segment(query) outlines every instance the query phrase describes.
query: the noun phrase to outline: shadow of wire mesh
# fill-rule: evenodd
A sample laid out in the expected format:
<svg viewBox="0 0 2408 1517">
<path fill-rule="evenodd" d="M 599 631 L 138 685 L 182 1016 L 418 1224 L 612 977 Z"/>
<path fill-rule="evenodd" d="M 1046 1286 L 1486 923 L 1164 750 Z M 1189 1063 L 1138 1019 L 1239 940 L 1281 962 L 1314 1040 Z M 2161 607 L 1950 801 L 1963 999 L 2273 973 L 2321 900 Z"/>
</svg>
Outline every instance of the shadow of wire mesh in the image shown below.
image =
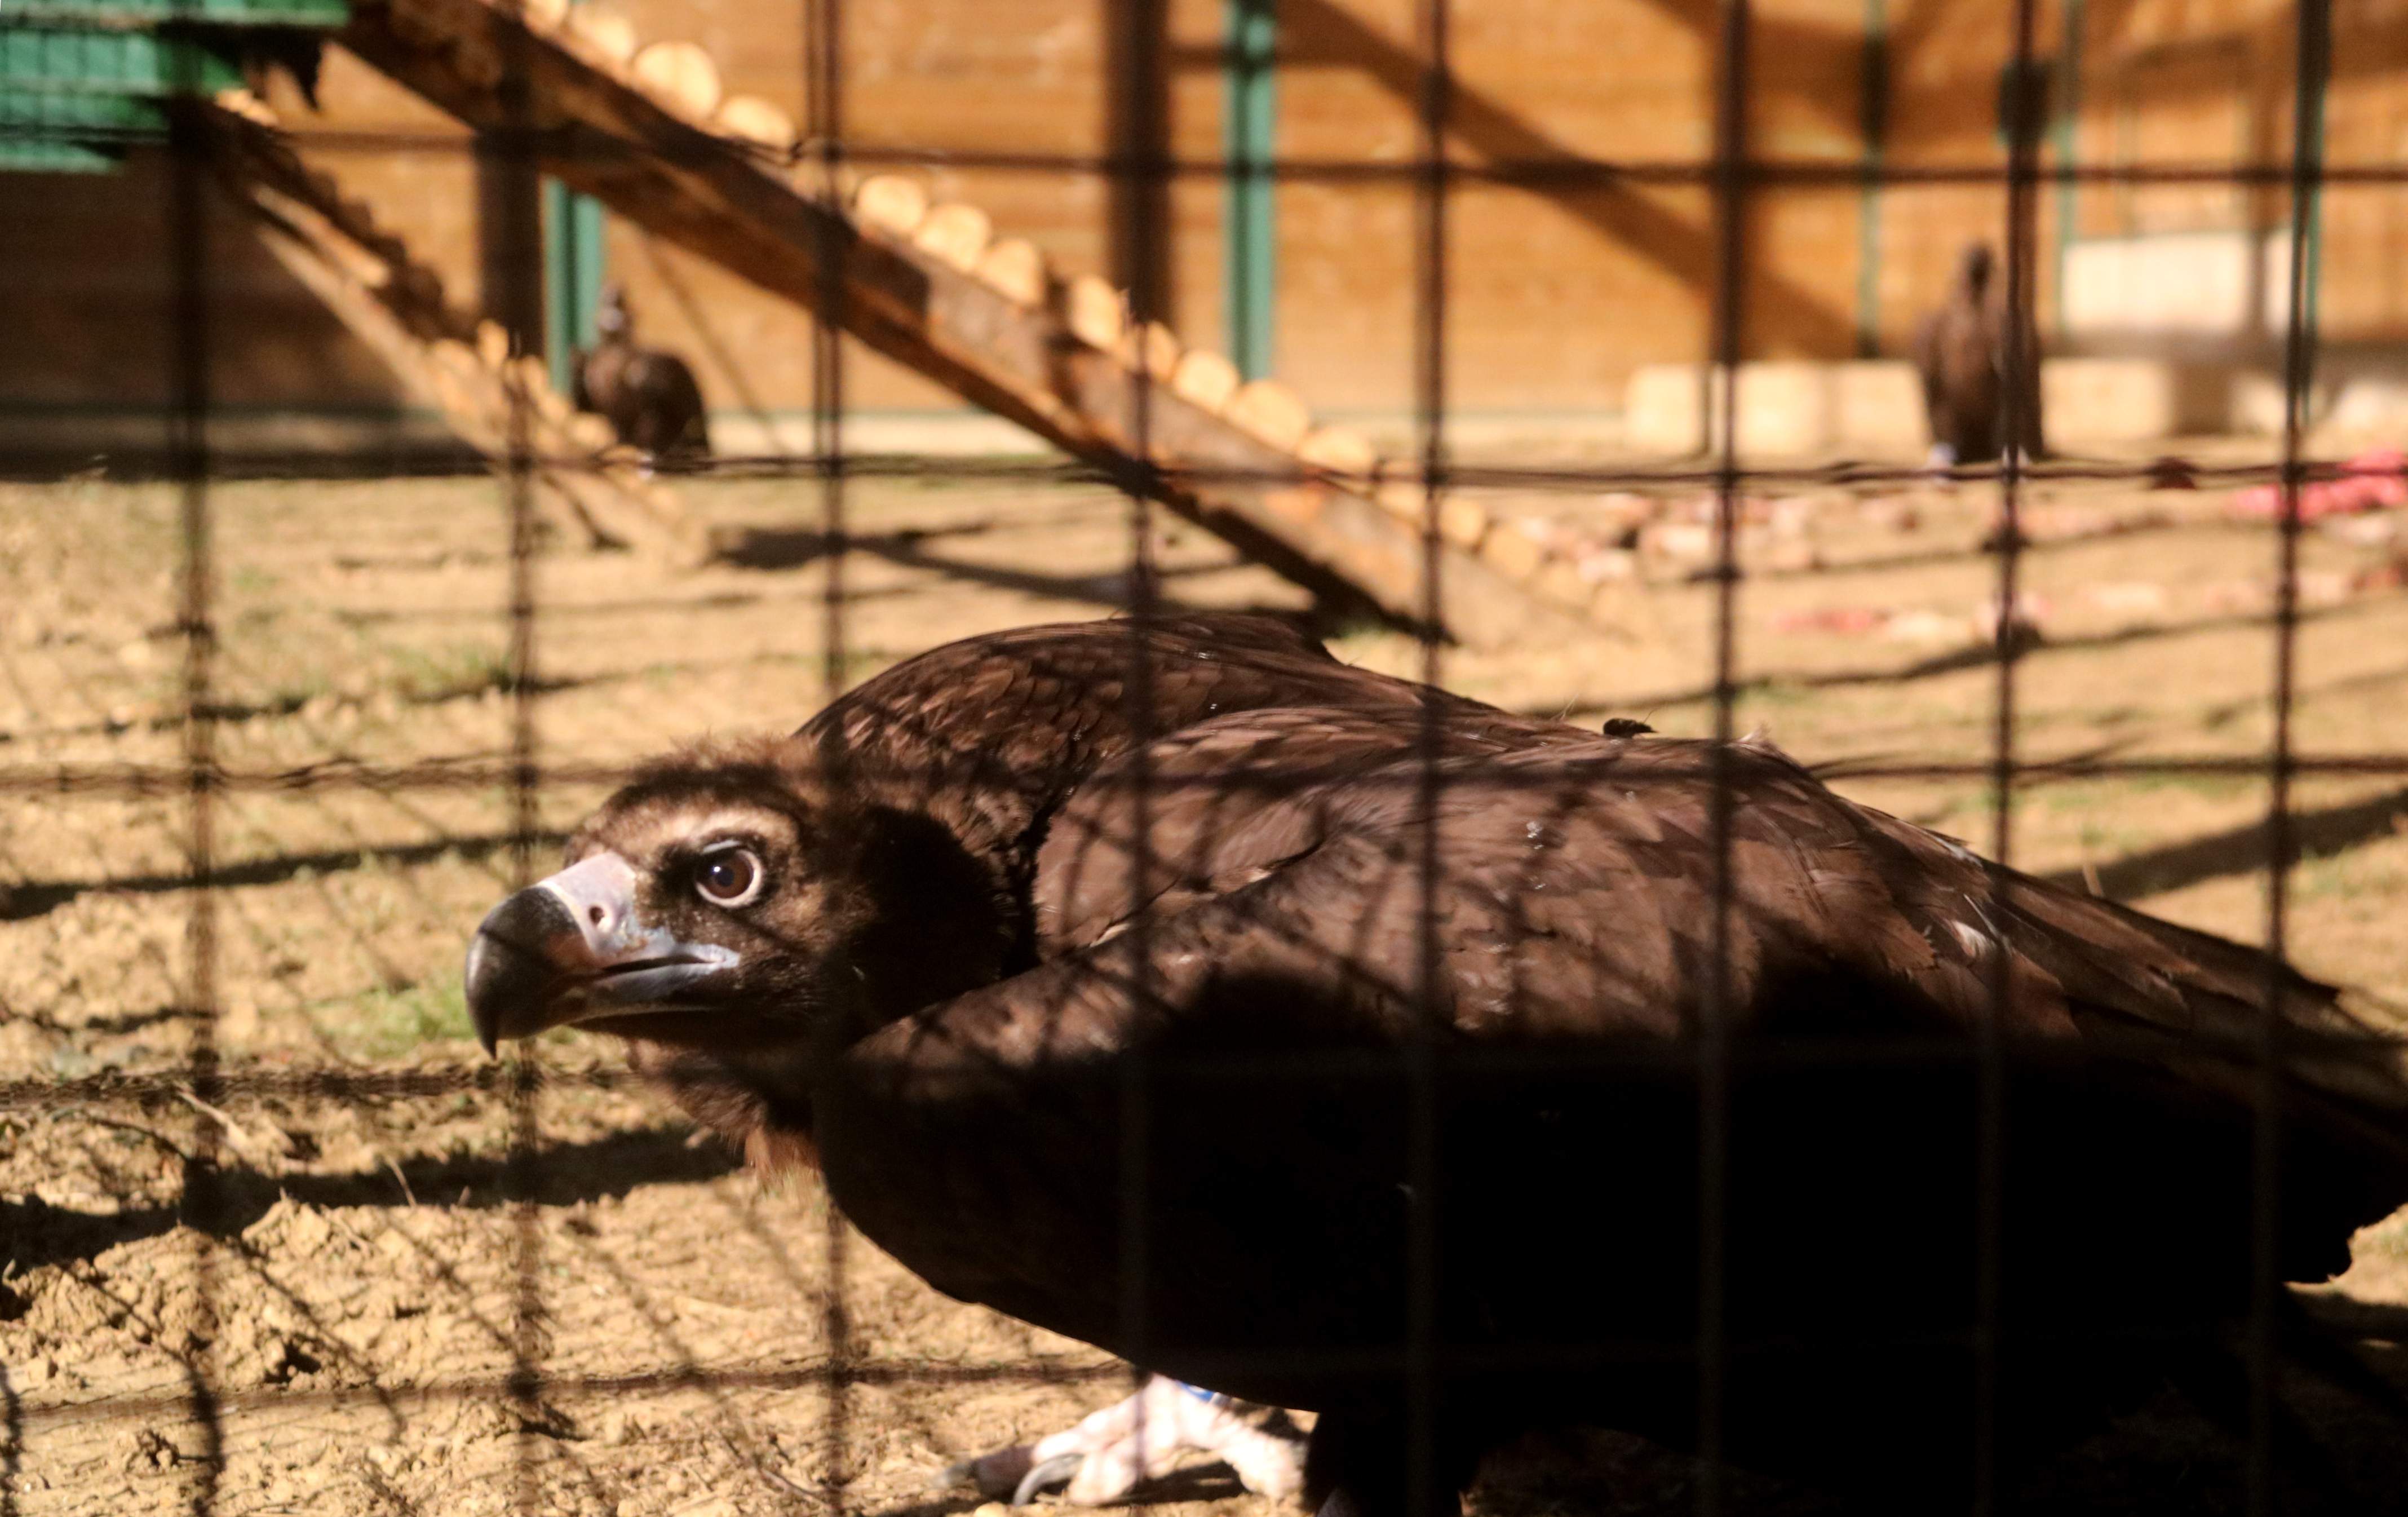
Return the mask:
<svg viewBox="0 0 2408 1517">
<path fill-rule="evenodd" d="M 2057 96 L 2048 130 L 1985 132 L 2033 70 L 2080 78 L 2060 39 L 2108 36 L 2147 7 L 1901 7 L 1887 39 L 1843 34 L 1870 117 L 1800 150 L 1783 113 L 1826 88 L 1835 30 L 1801 7 L 1638 4 L 1687 36 L 1711 90 L 1610 141 L 1554 131 L 1511 79 L 1455 63 L 1472 7 L 1293 2 L 1278 9 L 1283 66 L 1344 69 L 1384 146 L 1303 119 L 1280 149 L 1268 203 L 1369 229 L 1289 296 L 1337 305 L 1350 278 L 1388 281 L 1390 306 L 1276 353 L 1301 390 L 1326 382 L 1384 416 L 1390 485 L 1426 494 L 1425 580 L 1443 573 L 1449 508 L 1478 506 L 1487 562 L 1551 562 L 1612 625 L 1491 646 L 1442 644 L 1278 576 L 1193 522 L 1140 504 L 1151 469 L 847 446 L 860 351 L 835 338 L 843 293 L 760 342 L 710 312 L 719 273 L 666 245 L 649 250 L 758 438 L 668 482 L 733 547 L 702 570 L 579 547 L 538 491 L 534 406 L 517 408 L 487 471 L 363 444 L 340 459 L 227 456 L 212 350 L 232 336 L 209 282 L 237 236 L 196 153 L 150 160 L 175 283 L 146 339 L 166 390 L 115 398 L 150 425 L 140 465 L 63 473 L 50 447 L 7 448 L 0 546 L 0 1512 L 968 1511 L 977 1497 L 921 1487 L 952 1459 L 1060 1427 L 1126 1392 L 1130 1369 L 1090 1347 L 939 1297 L 834 1219 L 812 1181 L 766 1189 L 633 1081 L 597 1041 L 556 1034 L 490 1064 L 470 1041 L 458 966 L 468 931 L 493 900 L 538 874 L 631 763 L 701 733 L 791 725 L 837 693 L 936 642 L 1028 623 L 1199 607 L 1269 609 L 1326 631 L 1341 656 L 1543 718 L 1637 717 L 1687 737 L 1770 731 L 1844 791 L 2052 879 L 2284 952 L 2324 977 L 2383 988 L 2396 973 L 2408 875 L 2408 683 L 2397 502 L 2312 511 L 2364 436 L 2320 366 L 2319 321 L 2381 347 L 2389 271 L 2350 230 L 2399 217 L 2399 153 L 2355 107 L 2327 136 L 2328 77 L 2394 85 L 2401 60 L 2336 70 L 2334 27 L 2363 39 L 2375 7 L 2261 7 L 2252 45 L 2290 64 L 2270 86 L 2176 36 L 2115 78 L 2132 99 L 2170 91 L 2214 119 L 2157 141 Z M 1994 239 L 2016 305 L 2042 304 L 2042 350 L 2071 351 L 2070 269 L 2114 242 L 2246 226 L 2256 431 L 2091 447 L 1931 477 L 1914 448 L 1859 461 L 1826 436 L 1793 452 L 1752 446 L 1741 397 L 1705 374 L 1757 359 L 1899 352 L 1916 288 L 1842 311 L 1767 248 L 1823 236 Z M 1140 320 L 1200 305 L 1180 217 L 1254 189 L 1176 132 L 1162 50 L 1204 49 L 1153 5 L 1103 8 L 1097 150 L 1024 154 L 978 140 L 905 141 L 841 108 L 866 6 L 755 7 L 793 32 L 805 132 L 784 165 L 807 187 L 898 165 L 1033 222 L 1071 218 Z M 1578 379 L 1582 332 L 1502 319 L 1500 207 L 1537 195 L 1561 210 L 1543 246 L 1597 322 L 1661 322 L 1698 384 L 1691 437 L 1666 448 L 1530 440 L 1456 395 L 1494 368 Z M 2269 1422 L 2238 1440 L 2171 1394 L 2044 1471 L 2029 1499 L 2099 1510 L 2272 1510 Z M 1808 1495 L 1604 1434 L 1530 1442 L 1474 1494 L 1481 1511 L 1825 1510 Z M 546 277 L 531 138 L 487 140 L 486 308 L 531 331 Z M 1982 65 L 1888 81 L 1922 103 L 1956 91 L 1985 128 L 1929 150 L 1881 125 L 1880 68 L 1937 30 Z M 468 199 L 477 150 L 416 123 L 319 147 L 368 181 L 423 159 Z M 2362 1234 L 2343 1298 L 2368 1311 L 2408 1304 L 2408 1227 Z M 2300 1415 L 2350 1449 L 2387 1434 L 2347 1398 L 2294 1387 Z M 745 385 L 747 365 L 809 374 L 810 414 L 784 417 Z M 1268 1510 L 1222 1473 L 1157 1489 L 1167 1505 Z"/>
</svg>

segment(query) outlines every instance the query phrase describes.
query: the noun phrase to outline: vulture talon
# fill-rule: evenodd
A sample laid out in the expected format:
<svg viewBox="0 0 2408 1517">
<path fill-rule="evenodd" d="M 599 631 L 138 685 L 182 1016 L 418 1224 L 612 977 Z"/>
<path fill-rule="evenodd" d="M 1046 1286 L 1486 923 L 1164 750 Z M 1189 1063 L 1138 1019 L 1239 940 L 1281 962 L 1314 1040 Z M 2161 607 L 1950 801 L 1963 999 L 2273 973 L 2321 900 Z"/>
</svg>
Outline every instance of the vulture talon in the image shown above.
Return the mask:
<svg viewBox="0 0 2408 1517">
<path fill-rule="evenodd" d="M 1012 1495 L 1034 1462 L 1034 1447 L 1025 1442 L 950 1464 L 931 1478 L 929 1489 L 942 1490 L 969 1485 L 987 1500 L 1001 1500 Z"/>
<path fill-rule="evenodd" d="M 1294 1494 L 1302 1484 L 1303 1438 L 1283 1413 L 1202 1390 L 1166 1377 L 1152 1376 L 1137 1393 L 1084 1417 L 1072 1427 L 949 1466 L 936 1479 L 939 1487 L 971 1483 L 985 1499 L 1024 1507 L 1049 1492 L 1069 1506 L 1092 1507 L 1116 1504 L 1145 1481 L 1166 1475 L 1199 1453 L 1224 1461 L 1248 1490 L 1278 1499 Z"/>
<path fill-rule="evenodd" d="M 1084 1453 L 1070 1453 L 1058 1455 L 1031 1466 L 1011 1493 L 1009 1504 L 1017 1507 L 1030 1505 L 1039 1494 L 1056 1487 L 1068 1485 L 1087 1458 Z"/>
</svg>

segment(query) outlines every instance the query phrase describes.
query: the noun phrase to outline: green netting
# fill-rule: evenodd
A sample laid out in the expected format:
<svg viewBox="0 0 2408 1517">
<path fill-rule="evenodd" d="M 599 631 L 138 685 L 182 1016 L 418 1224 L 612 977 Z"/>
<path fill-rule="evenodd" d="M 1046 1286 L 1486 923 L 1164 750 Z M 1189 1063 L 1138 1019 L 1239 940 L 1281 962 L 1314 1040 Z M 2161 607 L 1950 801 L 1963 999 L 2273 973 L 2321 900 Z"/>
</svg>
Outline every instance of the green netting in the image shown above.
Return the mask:
<svg viewBox="0 0 2408 1517">
<path fill-rule="evenodd" d="M 155 96 L 184 92 L 210 93 L 243 82 L 237 66 L 188 36 L 162 36 L 147 32 L 32 26 L 0 22 L 0 87 L 9 91 L 89 92 Z"/>
<path fill-rule="evenodd" d="M 147 27 L 172 21 L 188 21 L 226 27 L 272 25 L 337 28 L 348 21 L 347 0 L 0 0 L 0 24 L 30 23 L 120 27 Z"/>
<path fill-rule="evenodd" d="M 149 99 L 127 94 L 75 92 L 13 91 L 0 93 L 0 133 L 14 138 L 36 136 L 76 138 L 91 136 L 155 138 L 165 135 L 165 116 L 158 105 Z"/>
<path fill-rule="evenodd" d="M 119 154 L 109 150 L 82 143 L 38 137 L 15 137 L 0 131 L 0 172 L 54 172 L 106 173 L 119 165 Z"/>
</svg>

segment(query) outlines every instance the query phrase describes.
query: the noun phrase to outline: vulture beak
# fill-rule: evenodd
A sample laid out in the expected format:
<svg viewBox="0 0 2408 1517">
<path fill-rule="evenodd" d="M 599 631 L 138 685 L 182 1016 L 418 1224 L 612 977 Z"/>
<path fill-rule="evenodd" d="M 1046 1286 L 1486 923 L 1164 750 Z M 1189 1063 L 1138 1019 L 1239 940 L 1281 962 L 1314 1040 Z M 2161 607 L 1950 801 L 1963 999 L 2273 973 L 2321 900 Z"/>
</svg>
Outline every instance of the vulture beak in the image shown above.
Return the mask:
<svg viewBox="0 0 2408 1517">
<path fill-rule="evenodd" d="M 469 947 L 465 974 L 465 997 L 480 1041 L 490 1054 L 501 1039 L 527 1038 L 547 1029 L 636 1012 L 673 1009 L 694 1003 L 691 994 L 699 982 L 736 965 L 741 955 L 719 944 L 681 942 L 665 928 L 648 927 L 637 913 L 637 872 L 620 854 L 605 851 L 508 897 L 484 917 Z"/>
</svg>

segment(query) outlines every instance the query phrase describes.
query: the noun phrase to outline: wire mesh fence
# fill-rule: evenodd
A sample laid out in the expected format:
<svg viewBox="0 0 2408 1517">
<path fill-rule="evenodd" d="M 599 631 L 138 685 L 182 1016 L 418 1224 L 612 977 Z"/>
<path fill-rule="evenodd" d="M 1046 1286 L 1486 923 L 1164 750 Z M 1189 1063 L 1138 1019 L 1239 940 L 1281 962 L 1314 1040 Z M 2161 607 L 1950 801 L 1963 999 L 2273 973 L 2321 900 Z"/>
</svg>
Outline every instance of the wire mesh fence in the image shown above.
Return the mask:
<svg viewBox="0 0 2408 1517">
<path fill-rule="evenodd" d="M 1859 152 L 1815 158 L 1759 151 L 1763 90 L 1785 37 L 1743 0 L 1688 8 L 1711 54 L 1705 151 L 1617 159 L 1512 131 L 1493 92 L 1466 91 L 1448 0 L 1383 31 L 1342 6 L 1299 7 L 1411 99 L 1412 148 L 1380 158 L 1278 153 L 1240 162 L 1174 152 L 1168 7 L 1109 7 L 1111 133 L 1094 153 L 864 140 L 846 103 L 849 7 L 804 0 L 796 61 L 806 120 L 781 144 L 664 127 L 544 31 L 560 7 L 363 5 L 338 37 L 479 129 L 317 133 L 309 150 L 344 164 L 473 154 L 489 193 L 487 312 L 510 332 L 539 330 L 542 174 L 581 179 L 617 210 L 809 309 L 808 444 L 726 450 L 629 475 L 628 460 L 572 451 L 534 380 L 505 382 L 489 477 L 257 478 L 324 461 L 271 452 L 225 467 L 208 282 L 233 227 L 212 211 L 244 133 L 210 105 L 173 109 L 161 208 L 173 319 L 155 334 L 171 404 L 157 479 L 23 486 L 4 547 L 18 600 L 0 677 L 9 1273 L 0 1279 L 0 1510 L 967 1510 L 980 1496 L 912 1493 L 905 1475 L 1075 1418 L 1182 1366 L 1182 1378 L 1239 1389 L 1371 1383 L 1326 1457 L 1362 1476 L 1353 1509 L 1440 1510 L 1465 1474 L 1466 1406 L 1516 1381 L 1627 1376 L 1656 1403 L 1608 1424 L 1680 1448 L 1604 1455 L 1626 1510 L 1784 1510 L 1745 1473 L 1793 1350 L 1745 1293 L 1763 1287 L 1765 1071 L 1927 1070 L 1937 1105 L 1966 1118 L 1965 1250 L 1945 1321 L 1870 1326 L 1834 1352 L 1925 1372 L 1962 1413 L 1962 1482 L 1936 1499 L 2003 1510 L 2020 1497 L 2020 1399 L 2045 1336 L 2017 1313 L 2017 1126 L 2034 991 L 2000 927 L 2071 897 L 2238 887 L 2262 866 L 2262 895 L 2185 907 L 2251 940 L 2258 1016 L 2190 1027 L 2085 1025 L 2086 1056 L 2205 1063 L 2243 1114 L 2245 1308 L 2214 1502 L 2280 1510 L 2291 1330 L 2287 1196 L 2309 1066 L 2358 1058 L 2366 1026 L 2308 1025 L 2286 969 L 2298 897 L 2344 903 L 2381 885 L 2312 871 L 2398 830 L 2407 767 L 2368 702 L 2401 674 L 2352 619 L 2400 584 L 2398 559 L 2319 534 L 2314 491 L 2368 487 L 2371 505 L 2401 479 L 2390 464 L 2319 455 L 2315 251 L 2326 196 L 2400 192 L 2387 159 L 2327 162 L 2330 0 L 2279 7 L 2290 60 L 2287 131 L 2236 154 L 2085 162 L 2015 81 L 2074 76 L 2044 53 L 2038 0 L 1988 8 L 2006 41 L 1995 161 L 1901 162 L 1869 132 Z M 1197 606 L 1314 600 L 1351 656 L 1420 681 L 1381 710 L 1393 747 L 1323 772 L 1406 794 L 1383 813 L 1413 906 L 1374 950 L 1322 952 L 1401 1011 L 1377 1049 L 1229 1045 L 1120 1052 L 1078 1172 L 1110 1177 L 1077 1338 L 946 1310 L 864 1248 L 814 1179 L 778 1195 L 730 1178 L 733 1160 L 686 1140 L 652 1085 L 585 1038 L 514 1041 L 495 1063 L 468 1056 L 469 995 L 453 966 L 492 904 L 548 875 L 563 844 L 650 751 L 710 728 L 776 724 L 949 636 L 1027 619 L 1030 608 L 1125 612 L 1122 656 L 1092 694 L 1127 809 L 1091 821 L 1096 874 L 1126 894 L 1103 938 L 1127 1007 L 1173 1006 L 1182 922 L 1155 909 L 1196 874 L 1211 877 L 1218 811 L 1314 776 L 1242 752 L 1199 773 L 1153 639 Z M 2086 193 L 2228 192 L 2250 206 L 2277 348 L 2279 422 L 2272 446 L 1959 467 L 1758 455 L 1739 376 L 1761 352 L 1766 204 L 1788 195 L 1930 192 L 1991 197 L 2000 228 L 2000 440 L 2023 437 L 2040 394 L 2042 217 Z M 1685 456 L 1485 457 L 1458 444 L 1466 198 L 1498 193 L 1691 196 L 1703 220 L 1670 238 L 1709 295 Z M 1372 466 L 1303 448 L 1307 421 L 1267 456 L 1199 444 L 1192 393 L 1149 335 L 1179 309 L 1174 194 L 1182 184 L 1327 186 L 1402 198 L 1407 235 L 1409 448 Z M 1964 1026 L 1870 1043 L 1767 1036 L 1757 816 L 1772 803 L 1752 723 L 1807 700 L 1818 779 L 1977 833 L 1989 859 L 1966 905 L 1982 1010 Z M 1584 816 L 1565 787 L 1673 786 L 1697 897 L 1663 898 L 1695 970 L 1650 1048 L 1467 1043 L 1458 839 L 1478 833 L 1467 794 L 1527 819 L 1531 850 Z M 1511 1238 L 1503 1203 L 1462 1194 L 1468 1091 L 1517 1089 L 1525 1108 L 1680 1085 L 1650 1109 L 1692 1274 L 1667 1287 L 1664 1333 L 1467 1342 L 1448 1274 L 1469 1267 L 1450 1207 Z M 856 198 L 877 169 L 985 171 L 1106 191 L 1118 308 L 1090 373 L 1076 285 L 1056 276 L 1038 306 L 1054 389 L 1032 397 L 891 300 L 903 265 Z M 1165 1223 L 1211 1178 L 1176 1147 L 1204 1102 L 1270 1126 L 1247 1156 L 1333 1141 L 1277 1092 L 1375 1091 L 1359 1120 L 1403 1196 L 1364 1227 L 1396 1252 L 1329 1287 L 1262 1240 L 1263 1267 L 1229 1297 L 1289 1324 L 1268 1298 L 1362 1292 L 1400 1313 L 1369 1341 L 1254 1338 L 1195 1305 L 1206 1247 Z M 752 491 L 749 580 L 546 541 L 573 534 L 563 477 Z M 854 447 L 856 342 L 933 377 L 1067 449 L 1066 459 L 961 459 Z M 1482 771 L 1449 685 L 1485 685 L 1498 732 L 1541 733 L 1565 709 L 1674 710 L 1703 744 L 1653 776 Z M 1469 594 L 1619 607 L 1620 625 L 1457 643 Z M 2163 585 L 2127 579 L 2070 630 L 2040 607 L 2162 553 L 2170 579 L 2234 574 L 2194 623 L 2164 616 Z M 1969 620 L 1851 600 L 1883 574 L 1940 575 Z M 2105 678 L 2126 700 L 2028 666 L 2063 649 L 2131 653 Z M 2150 489 L 2258 491 L 2249 518 L 2135 504 Z M 2209 697 L 2178 731 L 2144 714 L 2151 681 L 2195 681 Z M 1505 915 L 1530 941 L 1570 931 L 1525 879 Z M 840 788 L 870 702 L 811 759 Z M 2087 1339 L 2170 1340 L 2202 1325 L 2082 1323 Z M 2333 957 L 2376 962 L 2380 924 L 2344 922 Z M 1924 641 L 1906 662 L 1865 659 L 1862 633 Z M 1015 945 L 1015 973 L 1103 943 Z M 1168 1500 L 1242 1499 L 1235 1481 L 1154 1488 Z M 738 168 L 780 180 L 795 202 L 747 200 Z M 1001 494 L 1008 508 L 910 492 L 953 483 Z M 2158 641 L 2205 629 L 2217 640 L 2152 666 Z M 1804 661 L 1774 667 L 1750 642 L 1794 637 Z M 1078 1026 L 1076 990 L 1041 1009 L 1046 1028 Z M 930 762 L 981 764 L 1020 730 Z M 1944 517 L 1945 541 L 1911 537 L 1909 514 Z"/>
</svg>

